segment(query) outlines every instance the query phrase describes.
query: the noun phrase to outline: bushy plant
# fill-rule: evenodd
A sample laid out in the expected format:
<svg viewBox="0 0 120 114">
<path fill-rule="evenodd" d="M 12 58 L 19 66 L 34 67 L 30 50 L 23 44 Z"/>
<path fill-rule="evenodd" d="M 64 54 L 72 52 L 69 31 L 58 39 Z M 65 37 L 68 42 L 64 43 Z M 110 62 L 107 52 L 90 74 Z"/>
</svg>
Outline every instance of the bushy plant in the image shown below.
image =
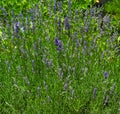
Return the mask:
<svg viewBox="0 0 120 114">
<path fill-rule="evenodd" d="M 18 15 L 10 13 L 10 18 L 6 18 L 6 24 L 1 23 L 0 28 L 0 51 L 1 49 L 0 58 L 0 87 L 1 85 L 0 92 L 1 92 L 0 97 L 1 113 L 23 113 L 28 114 L 35 113 L 51 114 L 55 113 L 66 114 L 99 114 L 110 113 L 115 114 L 119 113 L 120 108 L 119 99 L 120 94 L 119 87 L 120 80 L 119 78 L 120 74 L 119 70 L 120 66 L 120 58 L 116 56 L 114 50 L 116 41 L 119 35 L 116 27 L 112 23 L 112 17 L 108 14 L 102 17 L 101 13 L 103 9 L 99 8 L 90 8 L 86 9 L 80 8 L 73 8 L 72 4 L 74 2 L 70 2 L 62 1 L 64 2 L 54 1 L 51 0 L 46 2 L 39 2 L 33 5 L 33 7 L 27 10 L 25 16 L 22 12 Z"/>
</svg>

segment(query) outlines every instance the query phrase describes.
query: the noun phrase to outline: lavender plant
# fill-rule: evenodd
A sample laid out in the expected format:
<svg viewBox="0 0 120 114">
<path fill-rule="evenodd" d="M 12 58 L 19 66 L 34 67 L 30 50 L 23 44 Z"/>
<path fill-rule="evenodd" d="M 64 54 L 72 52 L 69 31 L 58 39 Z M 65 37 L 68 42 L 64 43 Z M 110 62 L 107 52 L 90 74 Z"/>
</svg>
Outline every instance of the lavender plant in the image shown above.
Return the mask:
<svg viewBox="0 0 120 114">
<path fill-rule="evenodd" d="M 119 80 L 120 72 L 119 73 L 120 68 L 119 57 L 115 56 L 114 45 L 115 47 L 115 42 L 118 37 L 118 32 L 116 27 L 112 23 L 112 17 L 108 14 L 102 17 L 101 13 L 104 9 L 94 8 L 89 8 L 85 10 L 78 8 L 72 11 L 72 3 L 75 3 L 69 0 L 64 2 L 60 1 L 53 1 L 51 0 L 46 2 L 42 1 L 38 2 L 35 6 L 33 3 L 33 8 L 27 11 L 24 17 L 22 13 L 18 15 L 11 16 L 10 21 L 8 18 L 6 25 L 0 24 L 0 51 L 1 49 L 0 58 L 0 92 L 1 90 L 0 99 L 1 113 L 26 113 L 24 114 L 33 113 L 40 113 L 51 114 L 56 113 L 67 114 L 65 113 L 74 114 L 87 114 L 91 113 L 96 114 L 100 113 L 101 114 L 108 113 L 117 114 L 120 108 L 119 101 L 120 103 L 120 93 L 119 88 L 120 78 Z M 64 9 L 64 6 L 66 7 L 69 9 Z M 8 15 L 12 15 L 11 13 Z"/>
</svg>

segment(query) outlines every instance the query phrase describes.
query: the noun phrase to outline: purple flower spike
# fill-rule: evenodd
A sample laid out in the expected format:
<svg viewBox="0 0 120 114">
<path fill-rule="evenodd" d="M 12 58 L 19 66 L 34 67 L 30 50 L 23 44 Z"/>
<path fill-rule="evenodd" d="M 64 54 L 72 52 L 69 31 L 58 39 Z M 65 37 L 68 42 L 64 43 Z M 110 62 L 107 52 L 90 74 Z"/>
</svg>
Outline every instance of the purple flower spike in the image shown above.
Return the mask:
<svg viewBox="0 0 120 114">
<path fill-rule="evenodd" d="M 85 32 L 88 32 L 89 26 L 87 24 L 85 27 Z"/>
<path fill-rule="evenodd" d="M 93 93 L 93 98 L 95 98 L 97 90 L 97 88 L 94 88 Z"/>
<path fill-rule="evenodd" d="M 104 78 L 107 79 L 108 77 L 108 72 L 104 72 Z"/>
<path fill-rule="evenodd" d="M 54 13 L 56 13 L 57 8 L 55 3 L 54 5 Z"/>
<path fill-rule="evenodd" d="M 69 22 L 68 17 L 65 17 L 65 28 L 66 30 L 70 30 L 70 26 Z"/>
<path fill-rule="evenodd" d="M 59 19 L 58 24 L 58 29 L 61 30 L 61 19 Z"/>
<path fill-rule="evenodd" d="M 92 7 L 90 10 L 90 15 L 91 17 L 94 16 L 94 9 Z"/>
<path fill-rule="evenodd" d="M 110 19 L 109 16 L 105 16 L 103 19 L 104 22 L 106 23 L 110 23 Z"/>
<path fill-rule="evenodd" d="M 55 40 L 55 44 L 56 46 L 60 46 L 61 45 L 61 41 L 56 38 Z"/>
<path fill-rule="evenodd" d="M 59 1 L 58 4 L 59 11 L 62 11 L 62 1 Z"/>
<path fill-rule="evenodd" d="M 54 42 L 57 47 L 58 52 L 59 51 L 62 50 L 62 42 L 58 39 L 56 38 Z"/>
<path fill-rule="evenodd" d="M 59 51 L 63 50 L 61 49 L 63 48 L 59 46 L 57 49 Z"/>
<path fill-rule="evenodd" d="M 20 27 L 19 22 L 16 22 L 15 27 L 15 32 L 18 33 L 19 31 L 19 25 Z"/>
</svg>

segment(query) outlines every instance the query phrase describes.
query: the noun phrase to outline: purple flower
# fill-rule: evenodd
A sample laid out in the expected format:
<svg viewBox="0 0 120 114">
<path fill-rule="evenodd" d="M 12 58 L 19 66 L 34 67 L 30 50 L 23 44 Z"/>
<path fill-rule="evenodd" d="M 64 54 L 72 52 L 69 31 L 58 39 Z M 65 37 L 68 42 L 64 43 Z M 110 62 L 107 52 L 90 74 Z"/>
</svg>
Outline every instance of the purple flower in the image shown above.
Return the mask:
<svg viewBox="0 0 120 114">
<path fill-rule="evenodd" d="M 93 98 L 95 98 L 97 90 L 97 88 L 94 88 L 93 93 Z"/>
<path fill-rule="evenodd" d="M 108 77 L 108 72 L 104 72 L 104 78 L 107 79 Z"/>
<path fill-rule="evenodd" d="M 105 16 L 103 19 L 104 22 L 106 23 L 110 23 L 110 19 L 109 16 Z"/>
<path fill-rule="evenodd" d="M 78 39 L 76 39 L 76 47 L 78 48 L 80 45 L 80 43 Z"/>
<path fill-rule="evenodd" d="M 58 24 L 58 30 L 61 30 L 61 19 L 59 19 Z"/>
<path fill-rule="evenodd" d="M 60 46 L 61 45 L 61 41 L 56 38 L 55 41 L 54 41 L 56 46 Z"/>
<path fill-rule="evenodd" d="M 59 52 L 62 48 L 62 43 L 57 37 L 54 42 L 57 47 L 57 49 Z"/>
<path fill-rule="evenodd" d="M 19 22 L 16 22 L 15 27 L 15 32 L 18 33 L 19 31 L 19 26 L 20 26 Z"/>
<path fill-rule="evenodd" d="M 29 85 L 30 85 L 30 81 L 29 81 L 27 76 L 23 77 L 24 81 Z"/>
<path fill-rule="evenodd" d="M 85 24 L 85 32 L 88 32 L 90 23 L 88 20 Z"/>
<path fill-rule="evenodd" d="M 88 32 L 89 26 L 87 24 L 85 27 L 85 32 Z"/>
<path fill-rule="evenodd" d="M 48 60 L 47 57 L 45 61 L 46 63 L 47 68 L 48 67 L 52 65 L 52 60 Z"/>
<path fill-rule="evenodd" d="M 59 1 L 58 4 L 59 11 L 62 11 L 62 1 Z"/>
<path fill-rule="evenodd" d="M 98 13 L 98 19 L 102 19 L 102 14 L 100 13 Z"/>
<path fill-rule="evenodd" d="M 65 24 L 65 28 L 66 30 L 70 30 L 70 26 L 69 21 L 67 15 L 65 18 L 65 22 L 64 20 Z"/>
<path fill-rule="evenodd" d="M 71 0 L 68 0 L 68 8 L 70 11 L 71 7 Z"/>
<path fill-rule="evenodd" d="M 57 49 L 58 51 L 62 50 L 62 47 L 59 46 Z"/>
<path fill-rule="evenodd" d="M 94 12 L 96 12 L 94 10 L 96 9 L 91 8 L 90 11 L 90 15 L 91 17 L 94 16 Z"/>
<path fill-rule="evenodd" d="M 33 60 L 31 61 L 32 65 L 32 71 L 34 72 L 35 65 L 35 61 Z"/>
<path fill-rule="evenodd" d="M 88 14 L 88 8 L 85 12 L 85 16 L 89 15 Z"/>
<path fill-rule="evenodd" d="M 54 13 L 56 13 L 57 8 L 55 3 L 54 5 Z"/>
</svg>

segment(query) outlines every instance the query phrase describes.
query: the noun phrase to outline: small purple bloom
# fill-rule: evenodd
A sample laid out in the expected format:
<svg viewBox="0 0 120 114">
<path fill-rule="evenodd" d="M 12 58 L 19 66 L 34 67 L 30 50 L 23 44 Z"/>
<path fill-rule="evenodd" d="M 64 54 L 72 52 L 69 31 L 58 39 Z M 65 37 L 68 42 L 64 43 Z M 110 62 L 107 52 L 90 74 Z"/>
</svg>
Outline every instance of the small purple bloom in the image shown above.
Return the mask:
<svg viewBox="0 0 120 114">
<path fill-rule="evenodd" d="M 91 17 L 94 16 L 94 10 L 96 9 L 91 8 L 90 11 L 90 15 Z"/>
<path fill-rule="evenodd" d="M 61 30 L 61 19 L 59 19 L 58 24 L 58 29 Z"/>
<path fill-rule="evenodd" d="M 85 24 L 85 32 L 88 32 L 90 23 L 88 20 Z"/>
<path fill-rule="evenodd" d="M 19 22 L 16 22 L 15 27 L 15 32 L 18 33 L 19 31 Z"/>
<path fill-rule="evenodd" d="M 54 13 L 56 13 L 57 8 L 55 3 L 54 5 Z"/>
<path fill-rule="evenodd" d="M 71 7 L 71 0 L 68 0 L 68 8 L 70 11 Z"/>
<path fill-rule="evenodd" d="M 70 30 L 70 26 L 69 21 L 67 15 L 65 18 L 65 28 L 66 30 Z"/>
<path fill-rule="evenodd" d="M 100 13 L 98 13 L 98 19 L 102 19 L 102 14 Z"/>
<path fill-rule="evenodd" d="M 59 51 L 62 50 L 62 47 L 58 46 L 57 50 Z"/>
<path fill-rule="evenodd" d="M 93 98 L 95 98 L 97 90 L 97 88 L 94 88 L 93 93 Z"/>
<path fill-rule="evenodd" d="M 76 39 L 76 47 L 78 48 L 80 45 L 80 43 L 78 39 Z"/>
<path fill-rule="evenodd" d="M 89 15 L 88 14 L 88 8 L 85 12 L 85 16 Z"/>
<path fill-rule="evenodd" d="M 110 19 L 109 16 L 105 16 L 103 19 L 104 22 L 106 23 L 110 23 Z"/>
<path fill-rule="evenodd" d="M 104 78 L 107 79 L 108 77 L 108 72 L 104 72 Z"/>
<path fill-rule="evenodd" d="M 58 39 L 56 38 L 54 42 L 57 47 L 57 49 L 59 52 L 62 48 L 62 42 Z"/>
<path fill-rule="evenodd" d="M 84 49 L 87 49 L 87 43 L 88 42 L 84 41 Z"/>
<path fill-rule="evenodd" d="M 60 46 L 61 45 L 61 41 L 56 38 L 55 41 L 54 41 L 56 46 Z"/>
<path fill-rule="evenodd" d="M 46 59 L 45 61 L 46 63 L 47 68 L 48 67 L 52 65 L 52 60 L 50 60 Z"/>
<path fill-rule="evenodd" d="M 88 32 L 89 26 L 87 24 L 85 27 L 85 32 Z"/>
<path fill-rule="evenodd" d="M 59 1 L 58 4 L 59 11 L 62 11 L 62 1 Z"/>
<path fill-rule="evenodd" d="M 35 61 L 34 60 L 31 61 L 32 65 L 32 70 L 34 73 Z"/>
</svg>

